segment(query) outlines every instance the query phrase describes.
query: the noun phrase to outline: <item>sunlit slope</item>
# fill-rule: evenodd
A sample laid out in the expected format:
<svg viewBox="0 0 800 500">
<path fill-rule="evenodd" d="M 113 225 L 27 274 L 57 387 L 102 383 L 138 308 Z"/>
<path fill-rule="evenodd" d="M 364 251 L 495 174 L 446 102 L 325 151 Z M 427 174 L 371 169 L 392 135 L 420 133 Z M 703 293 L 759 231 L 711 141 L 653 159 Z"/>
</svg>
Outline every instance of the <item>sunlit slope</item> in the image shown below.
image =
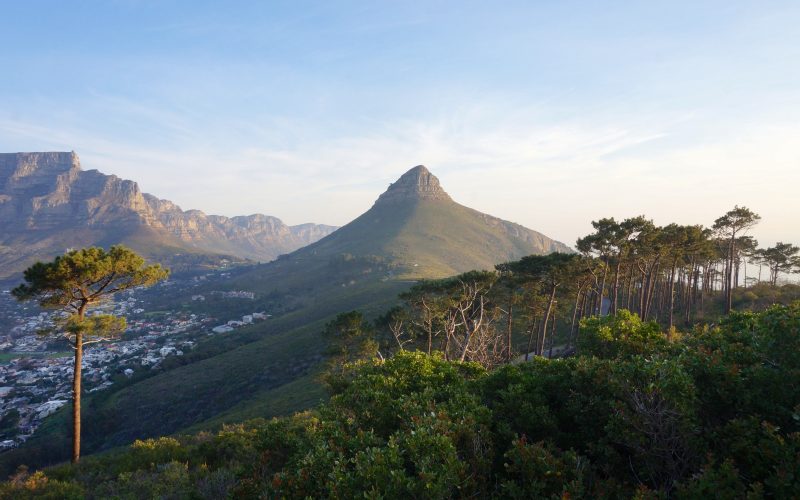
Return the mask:
<svg viewBox="0 0 800 500">
<path fill-rule="evenodd" d="M 525 255 L 550 253 L 554 251 L 571 252 L 567 246 L 530 229 L 477 211 L 454 202 L 439 185 L 439 181 L 425 167 L 419 166 L 406 173 L 379 198 L 370 210 L 325 238 L 290 255 L 289 260 L 300 261 L 325 260 L 337 255 L 378 256 L 396 265 L 398 278 L 422 278 L 443 277 L 475 269 L 492 269 L 495 264 L 520 258 Z"/>
</svg>

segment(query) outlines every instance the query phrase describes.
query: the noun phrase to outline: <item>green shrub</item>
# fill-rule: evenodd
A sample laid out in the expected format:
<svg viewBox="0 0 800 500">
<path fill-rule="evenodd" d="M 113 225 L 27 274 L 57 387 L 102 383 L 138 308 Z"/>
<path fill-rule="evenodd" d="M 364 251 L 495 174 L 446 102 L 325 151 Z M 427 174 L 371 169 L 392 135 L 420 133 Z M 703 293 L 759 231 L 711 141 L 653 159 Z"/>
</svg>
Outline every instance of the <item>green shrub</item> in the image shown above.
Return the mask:
<svg viewBox="0 0 800 500">
<path fill-rule="evenodd" d="M 313 411 L 269 421 L 259 419 L 223 428 L 215 434 L 137 441 L 126 451 L 87 457 L 78 465 L 63 465 L 30 475 L 23 471 L 0 488 L 2 498 L 78 498 L 82 496 L 120 498 L 321 498 L 448 498 L 452 497 L 547 498 L 795 498 L 800 497 L 800 304 L 772 307 L 761 313 L 734 313 L 717 327 L 700 328 L 669 343 L 653 327 L 630 314 L 586 322 L 583 355 L 564 360 L 535 359 L 528 363 L 505 366 L 490 372 L 475 364 L 444 361 L 443 356 L 402 351 L 388 360 L 363 360 L 347 366 L 329 402 Z"/>
<path fill-rule="evenodd" d="M 511 448 L 504 456 L 504 469 L 500 486 L 500 492 L 505 497 L 518 499 L 541 498 L 581 498 L 585 492 L 585 477 L 589 462 L 572 451 L 564 452 L 543 442 L 530 443 L 523 437 L 514 441 Z"/>
<path fill-rule="evenodd" d="M 669 344 L 656 321 L 643 322 L 636 314 L 623 309 L 618 311 L 617 316 L 594 317 L 586 318 L 581 321 L 578 339 L 578 347 L 580 354 L 588 356 L 594 356 L 605 359 L 623 358 L 638 355 L 644 355 L 665 350 Z"/>
</svg>

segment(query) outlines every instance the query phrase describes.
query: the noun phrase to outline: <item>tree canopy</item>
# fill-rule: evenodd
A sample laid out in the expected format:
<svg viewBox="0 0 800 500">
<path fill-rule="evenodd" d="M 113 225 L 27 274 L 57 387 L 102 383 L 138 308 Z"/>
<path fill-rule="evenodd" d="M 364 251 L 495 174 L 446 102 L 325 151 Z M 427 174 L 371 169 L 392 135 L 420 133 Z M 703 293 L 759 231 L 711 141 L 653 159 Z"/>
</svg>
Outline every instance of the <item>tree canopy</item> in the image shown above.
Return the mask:
<svg viewBox="0 0 800 500">
<path fill-rule="evenodd" d="M 57 328 L 58 332 L 69 341 L 74 351 L 72 395 L 73 403 L 73 463 L 80 459 L 81 419 L 81 384 L 83 347 L 89 344 L 110 340 L 122 334 L 126 326 L 125 319 L 111 315 L 87 315 L 88 309 L 122 291 L 141 286 L 151 285 L 167 277 L 168 271 L 157 264 L 145 265 L 144 259 L 128 248 L 117 244 L 107 251 L 102 248 L 94 247 L 70 251 L 48 263 L 38 262 L 24 271 L 25 282 L 12 290 L 12 295 L 19 300 L 36 300 L 42 307 L 62 309 L 65 314 Z"/>
</svg>

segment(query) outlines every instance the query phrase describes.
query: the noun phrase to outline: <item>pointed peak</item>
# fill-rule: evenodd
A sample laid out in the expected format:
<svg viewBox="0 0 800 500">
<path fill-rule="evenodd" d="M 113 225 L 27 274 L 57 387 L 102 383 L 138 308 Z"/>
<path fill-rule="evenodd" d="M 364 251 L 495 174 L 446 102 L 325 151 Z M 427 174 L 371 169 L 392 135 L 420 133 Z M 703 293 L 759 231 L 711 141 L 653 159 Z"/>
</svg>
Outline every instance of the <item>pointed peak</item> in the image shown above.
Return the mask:
<svg viewBox="0 0 800 500">
<path fill-rule="evenodd" d="M 430 171 L 423 165 L 417 165 L 406 172 L 401 178 L 407 176 L 417 176 L 432 175 Z"/>
<path fill-rule="evenodd" d="M 419 165 L 409 170 L 404 174 L 395 182 L 391 184 L 387 190 L 378 199 L 376 203 L 381 203 L 394 202 L 408 200 L 418 200 L 422 199 L 431 200 L 451 200 L 450 196 L 445 192 L 441 186 L 438 178 L 434 175 L 423 165 Z"/>
</svg>

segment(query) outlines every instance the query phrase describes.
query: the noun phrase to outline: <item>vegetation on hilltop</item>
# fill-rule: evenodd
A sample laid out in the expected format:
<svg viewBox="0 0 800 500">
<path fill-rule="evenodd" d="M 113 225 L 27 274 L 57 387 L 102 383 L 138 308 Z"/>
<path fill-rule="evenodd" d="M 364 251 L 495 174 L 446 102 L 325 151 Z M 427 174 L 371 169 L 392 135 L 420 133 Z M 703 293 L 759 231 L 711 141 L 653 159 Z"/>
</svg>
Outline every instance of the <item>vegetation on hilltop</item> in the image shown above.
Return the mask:
<svg viewBox="0 0 800 500">
<path fill-rule="evenodd" d="M 617 316 L 582 322 L 581 355 L 567 359 L 541 359 L 488 371 L 477 363 L 448 361 L 440 354 L 403 351 L 386 360 L 372 359 L 350 365 L 329 402 L 312 411 L 270 421 L 254 420 L 227 427 L 217 433 L 137 441 L 126 451 L 86 458 L 80 465 L 65 465 L 32 474 L 21 471 L 0 489 L 3 498 L 54 497 L 135 497 L 214 498 L 223 497 L 353 498 L 362 496 L 549 498 L 792 498 L 800 489 L 800 302 L 790 306 L 774 306 L 761 313 L 734 313 L 715 327 L 700 327 L 667 341 L 657 328 L 622 309 Z"/>
<path fill-rule="evenodd" d="M 647 355 L 649 346 L 673 346 L 695 330 L 714 329 L 725 309 L 727 278 L 729 274 L 733 309 L 762 310 L 766 305 L 796 300 L 799 287 L 788 284 L 774 287 L 764 272 L 764 283 L 757 283 L 758 247 L 752 239 L 737 239 L 732 260 L 729 241 L 721 239 L 722 234 L 696 226 L 656 226 L 642 216 L 618 222 L 611 218 L 595 222 L 595 232 L 579 241 L 580 254 L 530 256 L 500 265 L 493 271 L 474 271 L 449 278 L 409 283 L 398 279 L 394 262 L 371 254 L 319 253 L 301 251 L 237 276 L 229 286 L 258 290 L 259 299 L 285 304 L 280 315 L 263 326 L 212 339 L 189 356 L 151 377 L 93 396 L 92 413 L 100 417 L 114 415 L 91 439 L 95 451 L 126 444 L 135 439 L 205 429 L 258 416 L 273 416 L 309 407 L 324 396 L 316 379 L 323 354 L 346 360 L 373 356 L 386 359 L 407 349 L 440 354 L 444 361 L 475 362 L 489 371 L 533 356 L 582 355 L 601 350 L 588 332 L 599 331 L 597 342 L 616 341 L 602 356 Z M 58 455 L 52 452 L 29 459 L 32 453 L 58 442 L 53 426 L 45 425 L 15 457 L 1 456 L 5 465 L 24 463 L 40 465 Z M 359 331 L 336 328 L 338 312 L 359 310 Z M 337 391 L 347 384 L 343 372 L 325 380 Z M 344 332 L 351 345 L 337 345 L 337 332 Z M 138 418 L 142 407 L 154 418 Z M 639 317 L 645 328 L 636 326 Z"/>
</svg>

